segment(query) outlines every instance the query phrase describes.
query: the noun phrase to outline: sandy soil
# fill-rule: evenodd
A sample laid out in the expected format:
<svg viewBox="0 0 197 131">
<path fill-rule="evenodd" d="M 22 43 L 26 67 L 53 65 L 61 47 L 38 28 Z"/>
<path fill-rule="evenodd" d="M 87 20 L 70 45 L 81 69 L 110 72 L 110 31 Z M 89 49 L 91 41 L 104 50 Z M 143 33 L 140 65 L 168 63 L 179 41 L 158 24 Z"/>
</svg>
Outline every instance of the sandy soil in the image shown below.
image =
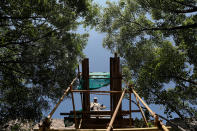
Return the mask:
<svg viewBox="0 0 197 131">
<path fill-rule="evenodd" d="M 51 123 L 52 122 L 50 127 L 51 129 L 56 128 L 56 129 L 59 128 L 63 129 L 66 128 L 64 129 L 69 128 L 74 128 L 74 123 L 72 126 L 66 127 L 65 128 L 64 120 L 62 119 L 51 119 Z M 34 127 L 34 129 L 38 129 L 38 125 L 37 123 Z M 41 124 L 40 122 L 39 124 Z"/>
<path fill-rule="evenodd" d="M 0 131 L 10 131 L 15 127 L 13 126 L 18 125 L 19 127 L 18 131 L 19 130 L 26 131 L 33 131 L 33 129 L 39 129 L 38 125 L 40 124 L 40 126 L 42 122 L 36 124 L 36 125 L 31 122 L 22 123 L 18 120 L 13 120 L 7 123 L 7 124 L 2 127 L 0 127 Z M 50 128 L 52 129 L 57 128 L 55 129 L 59 128 L 64 129 L 70 128 L 74 128 L 74 123 L 72 126 L 66 127 L 65 128 L 64 120 L 62 119 L 51 119 L 52 122 Z"/>
</svg>

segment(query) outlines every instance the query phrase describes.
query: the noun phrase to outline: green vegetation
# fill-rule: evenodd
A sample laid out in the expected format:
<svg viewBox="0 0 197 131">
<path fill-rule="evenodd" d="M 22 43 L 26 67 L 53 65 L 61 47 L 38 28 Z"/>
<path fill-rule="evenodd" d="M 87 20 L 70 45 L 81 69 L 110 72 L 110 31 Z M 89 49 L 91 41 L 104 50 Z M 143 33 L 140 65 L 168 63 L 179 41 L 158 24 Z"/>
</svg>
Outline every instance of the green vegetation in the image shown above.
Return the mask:
<svg viewBox="0 0 197 131">
<path fill-rule="evenodd" d="M 188 117 L 191 118 L 197 118 L 197 52 L 197 4 L 196 0 L 121 0 L 117 3 L 108 1 L 107 6 L 98 16 L 99 10 L 98 6 L 92 3 L 92 0 L 1 0 L 0 3 L 0 121 L 0 125 L 10 120 L 19 119 L 30 119 L 34 121 L 41 119 L 43 111 L 49 108 L 50 102 L 54 102 L 62 95 L 63 91 L 68 85 L 76 74 L 76 68 L 79 60 L 84 57 L 82 50 L 86 47 L 88 34 L 81 35 L 74 32 L 81 25 L 94 27 L 95 25 L 99 31 L 107 33 L 103 43 L 104 47 L 108 48 L 112 53 L 117 52 L 121 58 L 123 65 L 123 72 L 126 80 L 135 86 L 135 88 L 148 104 L 155 104 L 162 105 L 168 117 L 172 117 L 172 113 L 176 113 L 177 116 L 183 120 Z M 174 83 L 170 87 L 164 86 L 170 83 Z"/>
<path fill-rule="evenodd" d="M 0 121 L 0 125 L 11 119 L 24 119 L 41 120 L 43 110 L 49 109 L 49 102 L 57 100 L 62 94 L 65 88 L 67 88 L 74 76 L 76 75 L 75 72 L 78 62 L 83 56 L 82 50 L 83 50 L 87 42 L 88 34 L 81 35 L 74 32 L 80 24 L 89 25 L 94 25 L 95 21 L 94 16 L 98 13 L 97 5 L 92 4 L 91 0 L 44 0 L 1 0 L 0 3 Z"/>
<path fill-rule="evenodd" d="M 166 114 L 171 118 L 172 112 L 182 119 L 187 117 L 192 118 L 192 117 L 197 118 L 197 110 L 195 106 L 197 103 L 197 46 L 196 42 L 197 40 L 197 5 L 196 0 L 121 0 L 117 3 L 108 1 L 107 6 L 100 17 L 100 23 L 97 28 L 102 32 L 106 32 L 107 34 L 103 42 L 104 46 L 113 52 L 117 52 L 123 59 L 124 72 L 127 80 L 134 84 L 135 88 L 146 101 L 149 104 L 158 104 L 163 106 Z M 172 82 L 171 87 L 165 87 L 170 82 Z"/>
</svg>

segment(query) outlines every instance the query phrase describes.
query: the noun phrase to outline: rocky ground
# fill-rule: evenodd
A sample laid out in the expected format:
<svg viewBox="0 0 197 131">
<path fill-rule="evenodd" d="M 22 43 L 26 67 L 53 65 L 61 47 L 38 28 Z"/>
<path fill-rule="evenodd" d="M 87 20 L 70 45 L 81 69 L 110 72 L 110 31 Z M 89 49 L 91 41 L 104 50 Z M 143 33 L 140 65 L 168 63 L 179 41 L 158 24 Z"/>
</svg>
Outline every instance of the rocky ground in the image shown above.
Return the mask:
<svg viewBox="0 0 197 131">
<path fill-rule="evenodd" d="M 17 130 L 25 131 L 29 131 L 33 130 L 33 128 L 35 124 L 32 122 L 28 121 L 24 122 L 25 121 L 21 122 L 23 121 L 16 119 L 18 120 L 12 120 L 7 123 L 4 125 L 0 127 L 0 130 L 5 131 L 12 131 L 10 130 L 15 131 L 19 131 Z"/>
<path fill-rule="evenodd" d="M 21 131 L 33 131 L 33 129 L 38 129 L 38 125 L 42 123 L 38 123 L 36 124 L 31 122 L 21 123 L 21 121 L 19 120 L 12 121 L 14 120 L 12 120 L 2 127 L 1 128 L 2 131 L 8 131 L 12 130 L 16 131 L 20 130 Z M 51 129 L 56 128 L 56 129 L 59 128 L 63 129 L 66 128 L 74 128 L 74 124 L 70 126 L 66 127 L 65 128 L 64 120 L 62 119 L 52 119 L 51 122 L 52 122 L 50 128 L 53 128 Z"/>
<path fill-rule="evenodd" d="M 41 126 L 41 123 L 34 123 L 29 121 L 23 122 L 22 122 L 19 120 L 13 120 L 9 122 L 5 125 L 1 127 L 0 128 L 1 131 L 19 131 L 17 130 L 24 131 L 33 131 L 33 129 L 38 129 L 39 127 L 38 125 L 40 124 Z M 53 129 L 57 129 L 57 128 L 59 129 L 74 128 L 74 124 L 70 123 L 69 122 L 69 126 L 65 127 L 64 120 L 62 119 L 51 119 L 51 124 L 50 128 Z M 188 121 L 190 126 L 190 129 L 188 129 L 180 119 L 172 119 L 174 120 L 170 120 L 180 126 L 188 131 L 196 131 L 197 129 L 197 121 L 193 120 Z M 167 122 L 166 125 L 174 127 L 171 125 Z"/>
</svg>

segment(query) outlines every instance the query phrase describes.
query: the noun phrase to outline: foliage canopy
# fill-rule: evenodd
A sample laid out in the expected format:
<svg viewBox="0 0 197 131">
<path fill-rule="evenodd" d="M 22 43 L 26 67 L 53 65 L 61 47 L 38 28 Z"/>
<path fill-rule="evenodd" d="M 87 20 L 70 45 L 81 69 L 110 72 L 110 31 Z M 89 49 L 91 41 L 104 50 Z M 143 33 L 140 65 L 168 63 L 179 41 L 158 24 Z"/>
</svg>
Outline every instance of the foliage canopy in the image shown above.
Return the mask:
<svg viewBox="0 0 197 131">
<path fill-rule="evenodd" d="M 117 52 L 123 59 L 123 71 L 126 77 L 127 81 L 133 83 L 140 94 L 150 104 L 157 104 L 162 105 L 165 109 L 165 113 L 170 117 L 172 112 L 174 113 L 183 119 L 186 117 L 197 117 L 197 110 L 195 106 L 197 103 L 197 39 L 197 5 L 196 0 L 120 0 L 118 3 L 107 1 L 107 6 L 100 17 L 101 18 L 100 23 L 97 28 L 102 32 L 106 32 L 107 34 L 103 42 L 104 46 L 113 52 Z"/>
<path fill-rule="evenodd" d="M 93 5 L 91 0 L 22 0 L 1 0 L 0 3 L 0 121 L 5 122 L 10 119 L 28 119 L 39 120 L 42 116 L 42 111 L 49 108 L 49 101 L 54 101 L 62 95 L 63 91 L 68 85 L 75 75 L 75 72 L 79 59 L 83 57 L 82 51 L 86 45 L 88 34 L 81 35 L 76 33 L 75 32 L 79 24 L 94 25 L 95 20 L 94 16 L 98 13 L 97 5 Z"/>
</svg>

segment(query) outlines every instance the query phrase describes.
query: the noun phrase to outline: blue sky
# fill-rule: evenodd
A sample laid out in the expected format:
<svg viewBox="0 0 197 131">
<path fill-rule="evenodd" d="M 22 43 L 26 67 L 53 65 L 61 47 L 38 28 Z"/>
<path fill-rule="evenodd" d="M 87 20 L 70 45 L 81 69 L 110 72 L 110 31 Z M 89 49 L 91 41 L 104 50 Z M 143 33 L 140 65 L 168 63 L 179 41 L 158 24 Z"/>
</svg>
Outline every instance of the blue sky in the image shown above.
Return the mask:
<svg viewBox="0 0 197 131">
<path fill-rule="evenodd" d="M 89 30 L 89 32 L 88 32 L 90 36 L 89 35 L 88 43 L 85 49 L 84 50 L 84 54 L 85 54 L 88 59 L 89 57 L 89 62 L 90 72 L 109 72 L 109 57 L 114 55 L 110 53 L 110 51 L 104 48 L 103 48 L 102 44 L 103 38 L 106 36 L 104 35 L 106 34 L 97 32 L 93 29 L 94 30 Z"/>
<path fill-rule="evenodd" d="M 109 58 L 114 55 L 110 53 L 110 51 L 104 48 L 103 49 L 102 43 L 104 36 L 105 38 L 105 33 L 100 33 L 95 31 L 95 29 L 84 31 L 84 29 L 80 27 L 79 30 L 80 33 L 86 32 L 89 33 L 90 37 L 89 35 L 88 43 L 86 47 L 83 51 L 87 58 L 89 58 L 89 62 L 90 72 L 109 72 Z M 107 0 L 94 0 L 94 2 L 102 6 L 106 6 L 106 4 L 105 4 Z M 118 1 L 116 0 L 110 0 L 113 1 Z"/>
</svg>

